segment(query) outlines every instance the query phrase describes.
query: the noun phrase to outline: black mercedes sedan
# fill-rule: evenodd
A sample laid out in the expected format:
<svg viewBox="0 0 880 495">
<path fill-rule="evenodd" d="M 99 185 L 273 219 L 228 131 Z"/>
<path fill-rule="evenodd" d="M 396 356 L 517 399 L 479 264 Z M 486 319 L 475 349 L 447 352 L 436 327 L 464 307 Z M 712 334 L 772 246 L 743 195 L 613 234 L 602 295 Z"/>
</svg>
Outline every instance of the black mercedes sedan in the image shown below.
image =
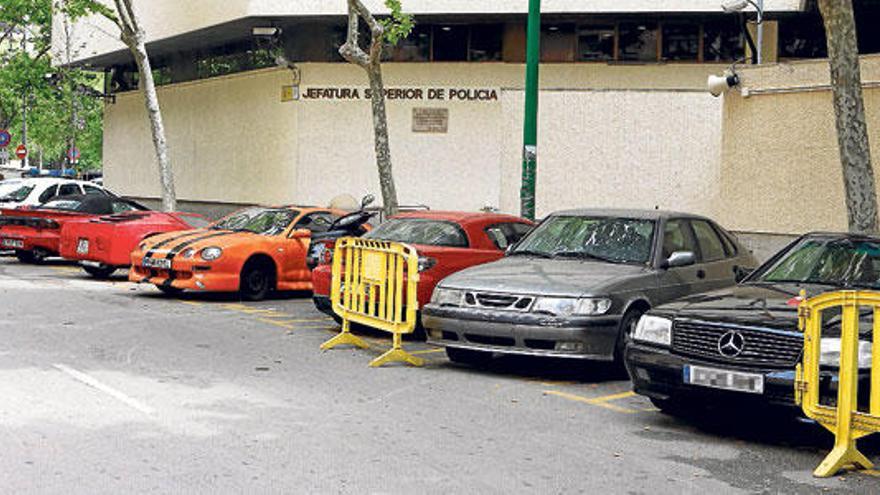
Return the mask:
<svg viewBox="0 0 880 495">
<path fill-rule="evenodd" d="M 803 335 L 798 329 L 798 307 L 802 290 L 810 297 L 829 291 L 851 289 L 880 290 L 880 238 L 830 233 L 813 233 L 801 237 L 771 258 L 737 286 L 686 298 L 656 307 L 640 319 L 625 349 L 625 362 L 636 392 L 649 398 L 661 410 L 675 414 L 712 404 L 757 404 L 795 406 L 794 397 L 795 368 L 803 352 Z M 836 398 L 836 370 L 840 349 L 840 312 L 823 312 L 822 367 L 821 396 L 831 402 Z M 871 325 L 863 323 L 863 336 L 859 350 L 860 368 L 866 370 L 862 379 L 868 378 L 871 362 Z M 872 319 L 872 312 L 861 316 L 865 323 Z"/>
</svg>

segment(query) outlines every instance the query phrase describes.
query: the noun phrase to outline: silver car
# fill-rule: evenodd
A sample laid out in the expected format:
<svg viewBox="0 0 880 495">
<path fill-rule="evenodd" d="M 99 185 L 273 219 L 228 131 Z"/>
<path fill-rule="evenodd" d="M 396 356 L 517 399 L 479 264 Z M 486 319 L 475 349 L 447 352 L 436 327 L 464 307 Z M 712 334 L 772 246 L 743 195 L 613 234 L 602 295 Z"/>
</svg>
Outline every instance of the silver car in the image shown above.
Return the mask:
<svg viewBox="0 0 880 495">
<path fill-rule="evenodd" d="M 606 361 L 620 360 L 626 339 L 642 314 L 654 306 L 685 296 L 733 285 L 757 266 L 757 261 L 732 235 L 707 218 L 689 214 L 649 210 L 618 210 L 584 209 L 556 213 L 546 219 L 509 251 L 504 259 L 456 273 L 443 280 L 434 291 L 431 302 L 423 308 L 422 319 L 430 344 L 445 346 L 448 357 L 453 361 L 477 364 L 490 358 L 496 353 L 560 357 Z"/>
</svg>

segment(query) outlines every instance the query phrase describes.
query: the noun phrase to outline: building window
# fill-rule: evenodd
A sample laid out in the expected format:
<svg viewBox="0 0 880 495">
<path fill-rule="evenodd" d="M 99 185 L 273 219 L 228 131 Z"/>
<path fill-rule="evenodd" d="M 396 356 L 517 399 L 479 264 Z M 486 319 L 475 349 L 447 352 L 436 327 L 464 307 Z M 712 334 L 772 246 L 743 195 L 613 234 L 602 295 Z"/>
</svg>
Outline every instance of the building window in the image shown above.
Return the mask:
<svg viewBox="0 0 880 495">
<path fill-rule="evenodd" d="M 821 18 L 817 16 L 808 18 L 802 17 L 782 20 L 779 24 L 779 58 L 822 58 L 827 56 L 827 51 L 824 28 Z"/>
<path fill-rule="evenodd" d="M 468 58 L 472 62 L 500 61 L 503 47 L 502 39 L 504 26 L 500 24 L 485 24 L 483 25 L 473 25 L 471 28 L 469 54 Z"/>
<path fill-rule="evenodd" d="M 578 61 L 610 61 L 614 60 L 615 50 L 615 42 L 616 30 L 614 25 L 610 24 L 608 25 L 588 25 L 579 27 L 577 37 L 578 48 L 577 57 Z"/>
<path fill-rule="evenodd" d="M 656 62 L 658 58 L 657 41 L 658 43 L 658 31 L 656 22 L 627 22 L 619 24 L 619 54 L 618 59 L 622 61 Z"/>
<path fill-rule="evenodd" d="M 672 23 L 664 23 L 662 26 L 662 59 L 673 61 L 698 61 L 700 52 L 700 26 L 696 24 Z"/>
<path fill-rule="evenodd" d="M 708 22 L 703 25 L 703 60 L 706 62 L 726 62 L 740 59 L 744 57 L 744 41 L 741 27 L 738 22 L 735 15 L 730 18 L 716 21 Z"/>
<path fill-rule="evenodd" d="M 542 26 L 541 51 L 541 60 L 544 62 L 574 62 L 575 43 L 576 45 L 574 24 L 549 24 Z"/>
<path fill-rule="evenodd" d="M 431 52 L 431 26 L 417 25 L 406 39 L 400 40 L 398 44 L 391 50 L 390 59 L 395 62 L 425 62 L 430 60 Z"/>
<path fill-rule="evenodd" d="M 433 61 L 468 61 L 468 40 L 469 30 L 468 26 L 462 25 L 436 25 L 433 30 L 432 55 Z"/>
</svg>

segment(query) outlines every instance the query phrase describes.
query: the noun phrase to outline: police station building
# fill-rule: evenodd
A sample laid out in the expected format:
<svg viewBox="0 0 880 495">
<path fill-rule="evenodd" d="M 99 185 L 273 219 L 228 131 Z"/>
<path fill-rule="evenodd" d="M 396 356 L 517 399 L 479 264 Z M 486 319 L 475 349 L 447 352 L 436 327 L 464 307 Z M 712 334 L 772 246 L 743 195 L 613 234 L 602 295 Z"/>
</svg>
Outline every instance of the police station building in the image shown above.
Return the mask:
<svg viewBox="0 0 880 495">
<path fill-rule="evenodd" d="M 763 67 L 736 66 L 744 85 L 716 99 L 706 91 L 706 76 L 721 73 L 746 52 L 737 15 L 723 13 L 719 0 L 543 0 L 537 214 L 570 207 L 601 206 L 677 209 L 710 215 L 749 238 L 846 227 L 829 89 L 823 27 L 814 2 L 807 0 L 764 0 Z M 217 212 L 252 203 L 326 203 L 336 195 L 378 193 L 367 78 L 362 69 L 343 62 L 337 51 L 345 36 L 345 0 L 153 0 L 136 2 L 148 37 L 182 208 Z M 387 51 L 384 69 L 393 161 L 401 203 L 442 209 L 519 211 L 527 0 L 403 0 L 404 7 L 418 22 L 410 37 Z M 114 37 L 114 26 L 94 17 L 73 25 L 74 63 L 107 71 L 107 90 L 117 96 L 105 109 L 104 171 L 106 185 L 119 193 L 149 201 L 160 195 L 149 127 L 132 57 Z M 863 65 L 871 133 L 878 147 L 880 60 L 866 54 Z M 862 54 L 880 52 L 880 37 L 867 21 L 880 18 L 880 1 L 856 0 Z M 296 67 L 279 67 L 271 53 L 273 42 Z M 280 28 L 275 42 L 255 35 L 255 28 Z M 62 30 L 56 29 L 55 50 L 63 46 Z M 370 0 L 366 4 L 381 13 L 382 0 Z"/>
</svg>

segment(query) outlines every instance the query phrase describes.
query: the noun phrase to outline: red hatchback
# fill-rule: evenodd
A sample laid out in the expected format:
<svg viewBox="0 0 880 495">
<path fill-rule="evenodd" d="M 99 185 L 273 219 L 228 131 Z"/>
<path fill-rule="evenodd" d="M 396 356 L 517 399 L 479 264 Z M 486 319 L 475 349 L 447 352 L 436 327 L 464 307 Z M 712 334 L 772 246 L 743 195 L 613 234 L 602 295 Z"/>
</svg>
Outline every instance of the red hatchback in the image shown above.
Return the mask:
<svg viewBox="0 0 880 495">
<path fill-rule="evenodd" d="M 147 209 L 134 202 L 120 198 L 102 195 L 86 195 L 60 197 L 49 201 L 38 208 L 10 210 L 0 210 L 0 249 L 13 250 L 20 261 L 28 263 L 39 263 L 48 257 L 60 255 L 60 230 L 67 222 L 93 218 L 103 215 L 129 211 L 142 211 Z"/>
<path fill-rule="evenodd" d="M 186 213 L 166 213 L 150 211 L 137 211 L 108 215 L 100 217 L 67 222 L 61 230 L 60 251 L 61 256 L 67 259 L 79 261 L 85 271 L 96 278 L 107 278 L 119 268 L 128 267 L 131 263 L 131 254 L 145 238 L 158 234 L 207 227 L 211 222 L 201 215 Z"/>
<path fill-rule="evenodd" d="M 429 302 L 434 288 L 439 281 L 451 274 L 466 268 L 500 259 L 508 247 L 516 242 L 533 227 L 533 223 L 523 218 L 500 214 L 432 211 L 405 212 L 391 218 L 368 233 L 363 237 L 405 243 L 414 246 L 419 254 L 420 281 L 418 287 L 419 308 Z M 313 299 L 316 307 L 321 311 L 336 318 L 330 300 L 330 292 L 332 273 L 331 256 L 325 255 L 318 266 L 312 271 Z"/>
</svg>

